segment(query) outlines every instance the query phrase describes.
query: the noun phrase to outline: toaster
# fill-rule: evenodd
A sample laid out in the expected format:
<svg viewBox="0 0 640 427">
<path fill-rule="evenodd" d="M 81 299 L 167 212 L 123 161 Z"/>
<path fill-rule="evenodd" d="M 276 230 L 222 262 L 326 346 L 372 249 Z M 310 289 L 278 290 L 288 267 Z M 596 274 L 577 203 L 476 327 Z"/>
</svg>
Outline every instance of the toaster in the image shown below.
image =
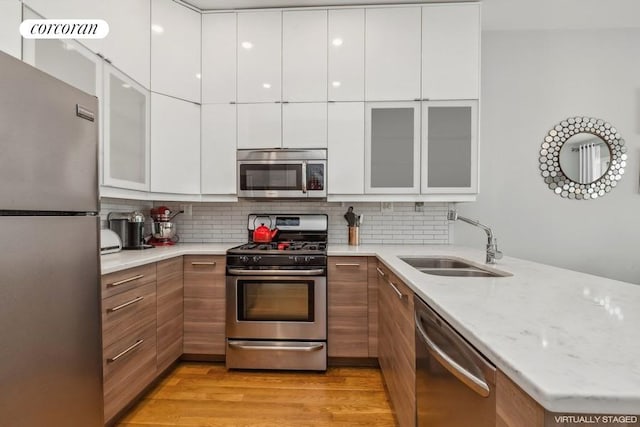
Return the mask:
<svg viewBox="0 0 640 427">
<path fill-rule="evenodd" d="M 122 248 L 122 243 L 120 238 L 114 231 L 107 229 L 102 229 L 100 237 L 100 251 L 102 255 L 119 252 Z"/>
</svg>

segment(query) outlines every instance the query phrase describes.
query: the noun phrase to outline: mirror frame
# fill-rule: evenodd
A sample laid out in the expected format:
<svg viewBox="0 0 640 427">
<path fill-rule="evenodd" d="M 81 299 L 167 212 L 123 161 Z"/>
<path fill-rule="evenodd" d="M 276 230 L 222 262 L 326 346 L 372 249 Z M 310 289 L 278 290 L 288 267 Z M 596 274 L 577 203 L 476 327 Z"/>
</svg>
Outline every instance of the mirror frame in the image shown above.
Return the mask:
<svg viewBox="0 0 640 427">
<path fill-rule="evenodd" d="M 577 116 L 565 119 L 553 127 L 546 135 L 539 151 L 539 168 L 544 181 L 553 192 L 561 197 L 578 200 L 586 200 L 595 199 L 603 196 L 616 186 L 624 174 L 627 158 L 627 148 L 624 141 L 615 127 L 601 119 Z M 611 157 L 609 168 L 601 177 L 590 183 L 580 183 L 566 176 L 560 165 L 560 151 L 564 143 L 573 136 L 581 133 L 587 133 L 597 136 L 608 146 Z"/>
</svg>

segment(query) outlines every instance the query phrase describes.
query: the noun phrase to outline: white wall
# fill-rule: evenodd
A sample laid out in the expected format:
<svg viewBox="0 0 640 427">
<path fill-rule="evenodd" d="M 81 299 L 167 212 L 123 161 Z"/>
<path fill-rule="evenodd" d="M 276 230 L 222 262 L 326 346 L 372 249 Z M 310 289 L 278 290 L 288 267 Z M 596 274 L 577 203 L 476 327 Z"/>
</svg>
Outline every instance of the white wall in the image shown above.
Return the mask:
<svg viewBox="0 0 640 427">
<path fill-rule="evenodd" d="M 493 227 L 503 253 L 508 255 L 640 284 L 640 195 L 638 191 L 640 148 L 640 29 L 609 29 L 579 30 L 484 31 L 482 43 L 481 154 L 480 194 L 477 203 L 458 204 L 459 214 L 475 218 Z M 618 186 L 602 198 L 588 201 L 567 200 L 555 195 L 543 182 L 538 169 L 538 150 L 547 131 L 562 119 L 577 115 L 594 116 L 608 121 L 618 128 L 629 149 L 628 167 Z M 482 248 L 487 240 L 484 233 L 466 224 L 455 223 L 455 243 Z"/>
</svg>

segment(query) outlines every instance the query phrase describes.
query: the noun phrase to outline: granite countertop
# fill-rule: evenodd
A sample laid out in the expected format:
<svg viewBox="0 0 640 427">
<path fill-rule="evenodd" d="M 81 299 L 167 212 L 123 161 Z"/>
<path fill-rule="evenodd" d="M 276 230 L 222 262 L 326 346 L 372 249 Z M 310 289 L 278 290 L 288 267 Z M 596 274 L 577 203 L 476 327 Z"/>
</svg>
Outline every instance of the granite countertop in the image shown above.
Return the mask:
<svg viewBox="0 0 640 427">
<path fill-rule="evenodd" d="M 484 251 L 447 245 L 413 246 L 364 245 L 356 247 L 344 245 L 328 245 L 329 256 L 376 256 L 503 372 L 547 410 L 562 413 L 640 414 L 640 286 L 504 256 L 494 268 L 514 275 L 509 277 L 487 278 L 470 278 L 435 276 L 421 273 L 400 260 L 400 256 L 443 255 L 459 257 L 484 266 Z M 224 254 L 227 249 L 237 244 L 180 244 L 173 247 L 101 256 L 103 274 L 185 254 Z"/>
</svg>

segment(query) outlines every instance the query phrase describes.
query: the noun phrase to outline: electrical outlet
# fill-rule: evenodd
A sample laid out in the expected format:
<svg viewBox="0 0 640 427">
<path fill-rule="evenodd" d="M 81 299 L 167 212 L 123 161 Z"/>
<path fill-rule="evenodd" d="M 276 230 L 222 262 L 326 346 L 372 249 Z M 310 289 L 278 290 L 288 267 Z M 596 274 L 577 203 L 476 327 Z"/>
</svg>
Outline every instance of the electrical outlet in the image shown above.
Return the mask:
<svg viewBox="0 0 640 427">
<path fill-rule="evenodd" d="M 414 208 L 415 210 L 415 212 L 424 212 L 424 202 L 415 202 Z"/>
<path fill-rule="evenodd" d="M 181 215 L 184 217 L 188 217 L 188 218 L 192 217 L 192 205 L 190 204 L 181 204 L 180 206 L 180 210 L 184 212 Z"/>
<path fill-rule="evenodd" d="M 391 202 L 381 202 L 381 212 L 393 212 L 393 203 Z"/>
</svg>

